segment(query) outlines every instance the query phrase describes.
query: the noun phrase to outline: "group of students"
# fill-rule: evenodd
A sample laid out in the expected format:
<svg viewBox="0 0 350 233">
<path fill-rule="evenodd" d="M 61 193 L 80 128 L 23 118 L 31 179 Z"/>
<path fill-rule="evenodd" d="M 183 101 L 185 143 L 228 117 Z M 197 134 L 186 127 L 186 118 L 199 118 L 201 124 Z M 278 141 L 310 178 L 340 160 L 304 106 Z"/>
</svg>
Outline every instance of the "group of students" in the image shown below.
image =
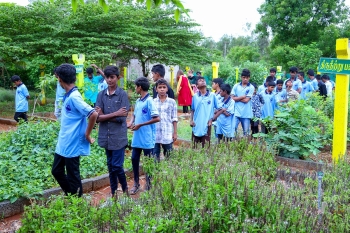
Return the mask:
<svg viewBox="0 0 350 233">
<path fill-rule="evenodd" d="M 135 80 L 135 92 L 141 96 L 137 99 L 131 119 L 127 121 L 130 105 L 127 93 L 118 86 L 119 72 L 117 66 L 107 66 L 103 71 L 95 65 L 93 66 L 102 76 L 106 86 L 98 92 L 94 106 L 86 103 L 75 85 L 76 77 L 76 68 L 70 64 L 63 64 L 55 69 L 55 75 L 58 80 L 58 85 L 62 88 L 63 98 L 59 108 L 56 112 L 61 124 L 52 167 L 52 173 L 62 189 L 67 194 L 73 194 L 82 195 L 82 187 L 79 168 L 80 156 L 90 154 L 90 144 L 94 142 L 91 133 L 96 123 L 99 123 L 98 132 L 98 145 L 105 149 L 112 196 L 117 197 L 118 182 L 124 193 L 134 195 L 140 190 L 139 171 L 140 157 L 142 153 L 146 156 L 154 156 L 156 161 L 160 161 L 161 148 L 165 157 L 169 156 L 173 148 L 173 144 L 177 139 L 177 105 L 174 92 L 165 79 L 165 68 L 162 64 L 154 65 L 151 70 L 154 84 L 152 91 L 154 96 L 149 95 L 150 83 L 147 78 L 141 77 Z M 213 79 L 212 87 L 215 92 L 208 90 L 205 79 L 198 74 L 193 85 L 182 72 L 178 73 L 178 80 L 190 85 L 191 107 L 190 125 L 192 129 L 192 140 L 195 149 L 199 143 L 202 147 L 210 144 L 212 124 L 219 142 L 232 140 L 236 135 L 238 124 L 242 125 L 243 135 L 248 136 L 250 125 L 254 134 L 258 131 L 256 121 L 252 121 L 254 117 L 259 118 L 273 117 L 274 111 L 278 104 L 301 98 L 307 98 L 307 92 L 314 91 L 315 84 L 312 70 L 308 71 L 310 82 L 303 79 L 303 72 L 297 72 L 293 66 L 290 70 L 291 77 L 284 82 L 275 78 L 276 71 L 273 67 L 263 85 L 258 88 L 255 84 L 250 83 L 250 71 L 244 68 L 241 74 L 241 82 L 236 84 L 232 87 L 220 78 Z M 129 191 L 123 166 L 126 147 L 128 143 L 127 134 L 128 128 L 133 131 L 131 160 L 134 174 L 134 185 Z M 13 81 L 18 87 L 17 92 L 20 93 L 23 85 L 18 77 L 12 77 Z M 325 84 L 318 82 L 317 87 L 327 85 L 328 78 L 323 76 Z M 150 188 L 150 177 L 146 176 L 146 189 Z M 185 87 L 180 84 L 177 89 L 177 94 Z M 24 93 L 21 99 L 30 97 Z M 262 131 L 267 131 L 266 127 L 262 126 Z"/>
</svg>

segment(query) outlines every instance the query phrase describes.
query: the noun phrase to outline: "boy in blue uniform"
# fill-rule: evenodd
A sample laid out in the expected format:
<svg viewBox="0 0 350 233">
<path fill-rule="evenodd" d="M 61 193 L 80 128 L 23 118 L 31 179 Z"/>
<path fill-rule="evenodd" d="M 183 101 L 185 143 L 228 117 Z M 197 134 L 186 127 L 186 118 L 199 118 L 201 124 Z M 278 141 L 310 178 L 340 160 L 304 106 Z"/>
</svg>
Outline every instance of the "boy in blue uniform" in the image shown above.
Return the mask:
<svg viewBox="0 0 350 233">
<path fill-rule="evenodd" d="M 281 103 L 287 102 L 287 94 L 286 89 L 283 89 L 283 82 L 280 78 L 279 81 L 278 79 L 276 83 L 275 94 L 276 106 L 278 109 L 278 104 Z"/>
<path fill-rule="evenodd" d="M 55 109 L 54 114 L 57 119 L 60 119 L 62 108 L 63 100 L 65 93 L 65 91 L 61 86 L 59 82 L 60 81 L 57 81 L 56 92 L 55 105 Z M 57 76 L 56 73 L 57 66 L 54 70 L 54 74 L 57 79 L 59 78 Z"/>
<path fill-rule="evenodd" d="M 268 88 L 268 83 L 270 82 L 274 82 L 274 77 L 270 76 L 269 75 L 266 79 L 265 83 L 264 84 L 259 86 L 257 92 L 257 93 L 261 93 L 262 91 L 266 90 L 267 86 Z"/>
<path fill-rule="evenodd" d="M 198 143 L 202 144 L 203 149 L 206 143 L 210 146 L 211 126 L 213 121 L 212 117 L 214 116 L 214 109 L 218 109 L 218 103 L 214 93 L 209 92 L 206 87 L 206 80 L 202 77 L 197 77 L 197 87 L 199 91 L 194 95 L 192 99 L 191 120 L 190 125 L 192 128 L 192 135 L 193 147 L 196 148 Z"/>
<path fill-rule="evenodd" d="M 274 117 L 274 113 L 276 105 L 275 96 L 273 92 L 275 88 L 276 84 L 273 81 L 268 84 L 268 88 L 260 93 L 264 100 L 264 104 L 261 111 L 261 118 L 264 119 L 268 118 L 272 119 Z M 262 123 L 261 128 L 262 133 L 268 134 L 268 131 L 267 127 L 264 123 L 263 125 Z"/>
<path fill-rule="evenodd" d="M 130 192 L 131 196 L 135 194 L 139 191 L 140 187 L 139 180 L 139 165 L 141 153 L 143 150 L 144 155 L 150 157 L 153 152 L 154 147 L 155 147 L 156 129 L 155 123 L 160 121 L 159 113 L 154 102 L 152 97 L 148 93 L 150 85 L 148 79 L 144 77 L 141 77 L 135 80 L 136 89 L 136 93 L 141 95 L 139 99 L 137 99 L 135 106 L 134 114 L 131 119 L 128 123 L 127 127 L 134 131 L 132 142 L 132 164 L 134 176 L 134 184 Z M 147 175 L 147 189 L 149 188 L 150 182 Z"/>
<path fill-rule="evenodd" d="M 283 88 L 286 89 L 286 82 L 289 80 L 292 82 L 292 89 L 296 91 L 300 94 L 302 89 L 302 85 L 301 81 L 297 78 L 297 74 L 298 68 L 296 67 L 292 67 L 289 69 L 290 73 L 290 79 L 288 79 L 284 81 Z"/>
<path fill-rule="evenodd" d="M 172 150 L 172 145 L 177 139 L 177 124 L 178 120 L 177 115 L 177 105 L 175 100 L 170 98 L 166 94 L 168 90 L 168 82 L 164 79 L 159 79 L 156 83 L 157 96 L 154 100 L 155 105 L 158 110 L 160 117 L 160 122 L 156 122 L 156 141 L 154 150 L 154 154 L 159 162 L 160 160 L 160 152 L 162 147 L 164 152 L 163 153 L 165 157 L 169 157 Z"/>
<path fill-rule="evenodd" d="M 156 64 L 158 65 L 154 65 L 151 70 L 152 74 L 153 81 L 155 82 L 159 80 L 160 79 L 164 79 L 165 73 L 165 67 L 161 64 Z M 175 99 L 175 97 L 173 89 L 168 84 L 168 89 L 167 94 L 169 98 Z M 157 93 L 155 85 L 153 88 L 153 98 L 155 98 L 157 97 Z"/>
<path fill-rule="evenodd" d="M 235 122 L 234 131 L 237 133 L 238 124 L 241 123 L 243 130 L 244 137 L 249 135 L 250 121 L 253 116 L 252 108 L 251 103 L 251 98 L 253 94 L 255 89 L 254 86 L 249 83 L 250 77 L 250 71 L 247 69 L 243 69 L 242 73 L 241 74 L 241 82 L 234 85 L 233 90 L 233 96 L 232 98 L 235 102 L 235 110 L 234 114 Z"/>
<path fill-rule="evenodd" d="M 255 118 L 261 119 L 261 107 L 263 106 L 264 102 L 264 100 L 261 94 L 257 93 L 257 87 L 255 83 L 251 83 L 251 85 L 253 85 L 255 90 L 251 99 L 253 116 Z M 255 121 L 252 119 L 250 120 L 251 126 L 252 135 L 255 134 L 259 133 L 259 120 L 255 120 Z"/>
<path fill-rule="evenodd" d="M 314 71 L 311 69 L 309 69 L 307 73 L 308 78 L 309 76 L 310 82 L 315 92 L 316 91 L 318 90 L 318 82 L 314 75 Z"/>
<path fill-rule="evenodd" d="M 218 120 L 214 121 L 217 122 L 216 132 L 217 136 L 218 134 L 219 144 L 222 139 L 224 139 L 224 141 L 231 141 L 234 136 L 233 123 L 235 101 L 230 97 L 231 92 L 231 86 L 228 84 L 222 84 L 220 87 L 221 91 L 220 94 L 222 98 L 219 101 L 219 108 L 218 112 L 216 112 L 213 118 Z"/>
<path fill-rule="evenodd" d="M 301 81 L 302 85 L 302 90 L 300 94 L 300 99 L 306 99 L 308 95 L 308 93 L 313 92 L 314 90 L 314 89 L 311 83 L 307 81 L 304 77 L 304 72 L 298 72 L 298 79 Z"/>
<path fill-rule="evenodd" d="M 76 70 L 74 66 L 70 64 L 63 64 L 56 68 L 56 75 L 61 86 L 65 89 L 66 93 L 63 99 L 63 103 L 61 115 L 61 124 L 52 167 L 52 174 L 55 178 L 66 195 L 70 194 L 71 195 L 78 194 L 79 198 L 82 194 L 82 186 L 80 174 L 80 155 L 90 155 L 90 144 L 94 142 L 90 135 L 98 115 L 93 108 L 83 101 L 83 98 L 75 85 L 76 77 Z M 89 118 L 88 124 L 86 118 Z"/>
<path fill-rule="evenodd" d="M 128 143 L 126 118 L 130 107 L 130 105 L 127 93 L 121 88 L 117 84 L 119 77 L 119 69 L 115 66 L 107 66 L 104 71 L 108 84 L 108 88 L 100 92 L 99 92 L 95 108 L 98 114 L 97 122 L 100 122 L 98 140 L 99 146 L 105 149 L 109 174 L 112 197 L 117 198 L 118 180 L 121 185 L 123 192 L 127 194 L 128 190 L 126 178 L 123 166 L 124 163 L 125 149 Z"/>
<path fill-rule="evenodd" d="M 15 105 L 16 109 L 15 110 L 14 118 L 18 123 L 20 118 L 27 122 L 27 114 L 26 114 L 28 110 L 28 100 L 30 97 L 28 90 L 21 80 L 19 76 L 17 75 L 15 75 L 11 77 L 11 81 L 16 85 L 17 89 L 16 88 Z"/>
</svg>

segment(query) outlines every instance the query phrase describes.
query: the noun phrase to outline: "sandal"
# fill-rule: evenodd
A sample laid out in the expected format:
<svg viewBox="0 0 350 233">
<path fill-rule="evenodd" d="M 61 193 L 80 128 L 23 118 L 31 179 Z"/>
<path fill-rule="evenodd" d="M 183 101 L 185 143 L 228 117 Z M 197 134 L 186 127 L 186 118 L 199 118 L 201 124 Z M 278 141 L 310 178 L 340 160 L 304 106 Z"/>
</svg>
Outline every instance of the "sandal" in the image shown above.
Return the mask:
<svg viewBox="0 0 350 233">
<path fill-rule="evenodd" d="M 135 195 L 140 189 L 140 184 L 134 184 L 132 188 L 129 192 L 130 195 Z"/>
</svg>

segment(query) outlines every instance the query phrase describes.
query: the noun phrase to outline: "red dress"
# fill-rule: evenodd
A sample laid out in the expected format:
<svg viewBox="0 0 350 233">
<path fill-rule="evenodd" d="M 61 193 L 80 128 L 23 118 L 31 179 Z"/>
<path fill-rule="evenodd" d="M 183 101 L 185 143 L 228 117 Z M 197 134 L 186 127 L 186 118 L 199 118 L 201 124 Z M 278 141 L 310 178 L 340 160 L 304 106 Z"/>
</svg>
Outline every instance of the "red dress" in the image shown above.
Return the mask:
<svg viewBox="0 0 350 233">
<path fill-rule="evenodd" d="M 183 76 L 180 76 L 177 87 L 178 99 L 178 105 L 181 106 L 189 106 L 193 103 L 192 102 L 193 91 L 190 85 L 189 81 L 186 76 L 182 75 Z"/>
</svg>

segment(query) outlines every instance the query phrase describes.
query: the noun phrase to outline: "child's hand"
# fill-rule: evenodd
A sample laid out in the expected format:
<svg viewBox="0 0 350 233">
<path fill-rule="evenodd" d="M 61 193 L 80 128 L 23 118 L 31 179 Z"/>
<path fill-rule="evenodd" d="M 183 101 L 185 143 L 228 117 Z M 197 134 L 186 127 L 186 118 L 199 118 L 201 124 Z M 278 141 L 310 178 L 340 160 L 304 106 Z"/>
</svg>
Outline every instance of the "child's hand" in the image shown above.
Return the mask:
<svg viewBox="0 0 350 233">
<path fill-rule="evenodd" d="M 131 128 L 133 123 L 134 122 L 130 122 L 130 120 L 127 124 L 127 128 Z"/>
<path fill-rule="evenodd" d="M 128 114 L 128 110 L 127 112 L 126 107 L 123 107 L 118 110 L 119 111 L 114 112 L 115 117 L 123 116 L 127 116 Z"/>
<path fill-rule="evenodd" d="M 196 125 L 193 120 L 192 122 L 191 120 L 190 125 L 192 127 L 196 126 Z"/>
<path fill-rule="evenodd" d="M 173 133 L 173 141 L 174 143 L 177 139 L 177 133 Z"/>
<path fill-rule="evenodd" d="M 95 142 L 95 139 L 93 138 L 89 135 L 85 135 L 87 141 L 91 144 Z"/>
<path fill-rule="evenodd" d="M 134 131 L 138 130 L 141 126 L 140 124 L 136 125 L 135 125 L 131 127 L 131 130 Z"/>
<path fill-rule="evenodd" d="M 212 120 L 211 118 L 208 122 L 208 126 L 211 126 L 212 124 Z"/>
<path fill-rule="evenodd" d="M 102 109 L 100 107 L 96 106 L 95 109 L 95 110 L 98 114 L 99 115 L 103 115 Z"/>
</svg>

